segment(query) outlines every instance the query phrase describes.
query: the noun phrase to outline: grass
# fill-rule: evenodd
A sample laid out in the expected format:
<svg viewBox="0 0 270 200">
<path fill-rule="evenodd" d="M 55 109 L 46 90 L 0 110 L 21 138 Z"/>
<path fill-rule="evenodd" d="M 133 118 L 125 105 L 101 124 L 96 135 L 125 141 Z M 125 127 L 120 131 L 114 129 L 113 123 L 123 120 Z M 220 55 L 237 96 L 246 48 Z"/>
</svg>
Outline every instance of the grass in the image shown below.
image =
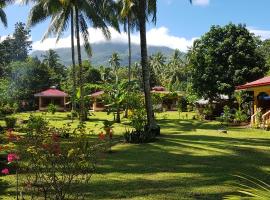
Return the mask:
<svg viewBox="0 0 270 200">
<path fill-rule="evenodd" d="M 221 199 L 226 195 L 235 193 L 237 190 L 233 183 L 236 179 L 231 175 L 243 173 L 260 179 L 269 183 L 270 177 L 270 133 L 262 130 L 255 130 L 247 128 L 235 127 L 230 127 L 227 135 L 217 130 L 221 127 L 218 122 L 202 122 L 191 119 L 193 114 L 188 114 L 188 120 L 186 114 L 182 114 L 181 120 L 178 119 L 178 113 L 173 112 L 158 114 L 158 121 L 161 126 L 162 136 L 154 143 L 138 145 L 132 144 L 119 144 L 113 147 L 113 153 L 107 155 L 98 165 L 96 174 L 92 178 L 90 184 L 81 188 L 87 193 L 88 199 L 130 199 L 142 200 L 185 199 L 216 200 Z M 2 192 L 3 199 L 13 199 L 8 196 L 9 192 L 14 194 L 14 188 L 9 185 L 4 185 L 13 183 L 12 176 L 3 177 L 2 190 L 0 186 L 0 195 Z M 106 113 L 98 113 L 86 124 L 89 127 L 98 129 L 101 125 L 99 121 L 107 118 Z M 128 125 L 115 125 L 115 134 L 121 134 Z M 62 116 L 66 115 L 57 113 L 54 117 L 60 118 L 53 124 L 59 126 L 63 123 Z M 112 120 L 112 115 L 108 117 Z"/>
</svg>

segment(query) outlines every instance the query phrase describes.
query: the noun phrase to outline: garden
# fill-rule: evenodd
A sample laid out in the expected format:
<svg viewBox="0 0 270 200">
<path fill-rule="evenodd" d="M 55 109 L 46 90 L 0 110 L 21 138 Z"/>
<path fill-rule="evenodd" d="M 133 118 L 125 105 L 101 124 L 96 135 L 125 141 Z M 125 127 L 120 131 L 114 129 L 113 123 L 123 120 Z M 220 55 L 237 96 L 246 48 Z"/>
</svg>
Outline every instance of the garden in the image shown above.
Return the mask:
<svg viewBox="0 0 270 200">
<path fill-rule="evenodd" d="M 121 126 L 113 125 L 113 143 L 110 153 L 106 147 L 102 149 L 102 153 L 96 157 L 95 166 L 95 171 L 91 176 L 90 182 L 79 185 L 80 190 L 84 193 L 86 199 L 221 199 L 230 194 L 236 194 L 239 189 L 238 183 L 242 183 L 235 175 L 244 175 L 257 178 L 264 182 L 269 180 L 269 159 L 269 143 L 270 139 L 269 132 L 258 129 L 253 129 L 242 127 L 229 127 L 227 134 L 220 131 L 221 126 L 220 122 L 214 121 L 210 122 L 197 120 L 193 118 L 196 113 L 181 113 L 180 118 L 178 112 L 166 112 L 158 114 L 157 119 L 161 127 L 161 135 L 155 142 L 141 145 L 124 143 L 123 134 L 129 127 L 126 119 Z M 96 139 L 101 140 L 99 134 L 103 129 L 103 125 L 102 120 L 113 119 L 114 116 L 101 112 L 92 117 L 94 118 L 85 124 L 88 129 L 94 131 L 87 138 L 92 141 Z M 13 168 L 11 175 L 1 176 L 1 198 L 6 199 L 14 199 L 16 195 L 16 175 Z M 55 115 L 47 114 L 45 118 L 52 122 L 55 121 L 51 124 L 60 127 L 66 123 L 66 116 L 61 113 L 56 113 Z M 27 180 L 24 173 L 19 170 L 19 190 L 23 187 L 22 183 Z M 31 113 L 24 113 L 22 114 L 17 114 L 18 119 L 27 119 Z M 43 115 L 40 113 L 33 113 L 37 116 Z M 24 195 L 28 195 L 27 191 Z"/>
<path fill-rule="evenodd" d="M 21 5 L 27 8 L 27 21 L 16 21 L 13 33 L 0 39 L 0 199 L 7 200 L 68 200 L 109 199 L 160 200 L 169 199 L 212 200 L 263 200 L 270 199 L 270 133 L 270 40 L 258 37 L 244 24 L 213 25 L 201 37 L 197 37 L 186 51 L 181 50 L 147 45 L 149 38 L 148 22 L 156 25 L 159 5 L 156 0 L 41 0 L 21 0 Z M 119 40 L 126 36 L 127 42 L 121 42 L 120 47 L 111 41 L 106 44 L 90 44 L 91 29 L 101 32 L 100 36 L 109 41 L 114 34 L 119 34 Z M 56 43 L 64 37 L 67 48 L 55 49 L 48 48 L 44 51 L 32 51 L 38 42 L 51 40 L 53 36 Z M 6 8 L 17 6 L 18 2 L 11 0 L 0 0 L 0 21 L 6 28 L 8 23 Z M 42 22 L 46 23 L 49 19 L 48 29 L 40 41 L 32 41 L 32 30 Z M 198 0 L 185 1 L 190 6 L 198 6 Z M 132 31 L 137 32 L 133 38 Z M 168 33 L 163 26 L 162 31 Z"/>
</svg>

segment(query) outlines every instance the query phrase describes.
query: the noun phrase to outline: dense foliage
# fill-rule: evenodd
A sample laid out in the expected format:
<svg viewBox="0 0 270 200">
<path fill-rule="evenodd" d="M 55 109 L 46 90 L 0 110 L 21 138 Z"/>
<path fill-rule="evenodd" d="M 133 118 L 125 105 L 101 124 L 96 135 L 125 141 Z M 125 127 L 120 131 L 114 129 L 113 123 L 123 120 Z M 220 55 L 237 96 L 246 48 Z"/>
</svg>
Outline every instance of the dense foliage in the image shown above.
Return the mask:
<svg viewBox="0 0 270 200">
<path fill-rule="evenodd" d="M 199 39 L 195 41 L 189 55 L 191 70 L 192 85 L 195 92 L 200 96 L 212 99 L 218 99 L 220 94 L 225 94 L 230 96 L 231 98 L 236 86 L 247 82 L 255 80 L 264 76 L 268 69 L 265 64 L 265 60 L 262 54 L 258 50 L 260 42 L 255 36 L 248 31 L 245 25 L 240 25 L 229 24 L 223 27 L 219 26 L 212 26 L 209 32 L 204 35 Z"/>
</svg>

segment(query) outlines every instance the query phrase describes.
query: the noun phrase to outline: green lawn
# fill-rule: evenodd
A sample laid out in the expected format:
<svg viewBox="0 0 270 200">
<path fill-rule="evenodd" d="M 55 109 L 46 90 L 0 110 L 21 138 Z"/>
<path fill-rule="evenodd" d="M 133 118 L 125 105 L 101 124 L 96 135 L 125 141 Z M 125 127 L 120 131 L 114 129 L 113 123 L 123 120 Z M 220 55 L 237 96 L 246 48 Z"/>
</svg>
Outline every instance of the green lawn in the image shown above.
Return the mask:
<svg viewBox="0 0 270 200">
<path fill-rule="evenodd" d="M 83 188 L 88 194 L 88 199 L 151 199 L 155 200 L 172 199 L 197 199 L 206 200 L 211 199 L 215 200 L 222 199 L 225 195 L 230 194 L 236 191 L 236 187 L 231 185 L 236 179 L 231 175 L 242 173 L 260 178 L 261 180 L 270 182 L 270 132 L 245 128 L 241 128 L 233 127 L 229 129 L 228 134 L 221 133 L 217 130 L 221 127 L 218 122 L 200 122 L 195 120 L 191 120 L 192 114 L 189 115 L 187 120 L 184 113 L 179 121 L 178 117 L 178 113 L 174 112 L 163 113 L 158 115 L 158 121 L 161 126 L 162 136 L 154 143 L 138 145 L 132 144 L 119 144 L 113 147 L 113 153 L 108 155 L 99 163 L 96 174 L 92 178 L 91 183 Z M 112 120 L 112 116 L 108 116 L 104 113 L 98 113 L 87 123 L 87 127 L 95 128 L 98 131 L 102 124 L 98 121 L 108 118 Z M 2 199 L 13 199 L 7 196 L 10 192 L 14 194 L 14 188 L 5 184 L 12 184 L 12 177 L 3 177 L 1 193 L 5 193 Z M 58 113 L 54 116 L 47 116 L 56 120 L 52 123 L 60 127 L 63 119 L 67 115 Z M 129 126 L 125 125 L 115 125 L 115 134 L 120 134 Z M 20 117 L 26 117 L 26 114 L 20 114 Z"/>
</svg>

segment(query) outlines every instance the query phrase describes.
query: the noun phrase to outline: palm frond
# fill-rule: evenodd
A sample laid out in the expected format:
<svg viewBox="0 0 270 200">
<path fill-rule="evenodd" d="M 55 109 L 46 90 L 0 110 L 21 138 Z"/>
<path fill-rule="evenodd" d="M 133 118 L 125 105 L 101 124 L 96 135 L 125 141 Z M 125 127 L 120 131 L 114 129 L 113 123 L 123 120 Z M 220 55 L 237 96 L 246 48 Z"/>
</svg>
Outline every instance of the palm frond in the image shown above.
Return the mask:
<svg viewBox="0 0 270 200">
<path fill-rule="evenodd" d="M 0 10 L 0 19 L 4 26 L 7 27 L 7 18 L 5 13 L 1 7 Z"/>
<path fill-rule="evenodd" d="M 89 36 L 88 27 L 86 22 L 82 14 L 79 15 L 79 20 L 80 28 L 84 42 L 84 47 L 86 51 L 86 52 L 89 57 L 92 56 L 92 50 L 89 40 Z"/>
<path fill-rule="evenodd" d="M 224 198 L 224 200 L 243 200 L 247 199 L 252 200 L 263 200 L 270 199 L 270 185 L 256 178 L 250 176 L 244 175 L 235 175 L 235 177 L 236 177 L 244 183 L 239 183 L 236 185 L 240 188 L 239 189 L 238 191 L 239 195 L 229 195 Z"/>
</svg>

